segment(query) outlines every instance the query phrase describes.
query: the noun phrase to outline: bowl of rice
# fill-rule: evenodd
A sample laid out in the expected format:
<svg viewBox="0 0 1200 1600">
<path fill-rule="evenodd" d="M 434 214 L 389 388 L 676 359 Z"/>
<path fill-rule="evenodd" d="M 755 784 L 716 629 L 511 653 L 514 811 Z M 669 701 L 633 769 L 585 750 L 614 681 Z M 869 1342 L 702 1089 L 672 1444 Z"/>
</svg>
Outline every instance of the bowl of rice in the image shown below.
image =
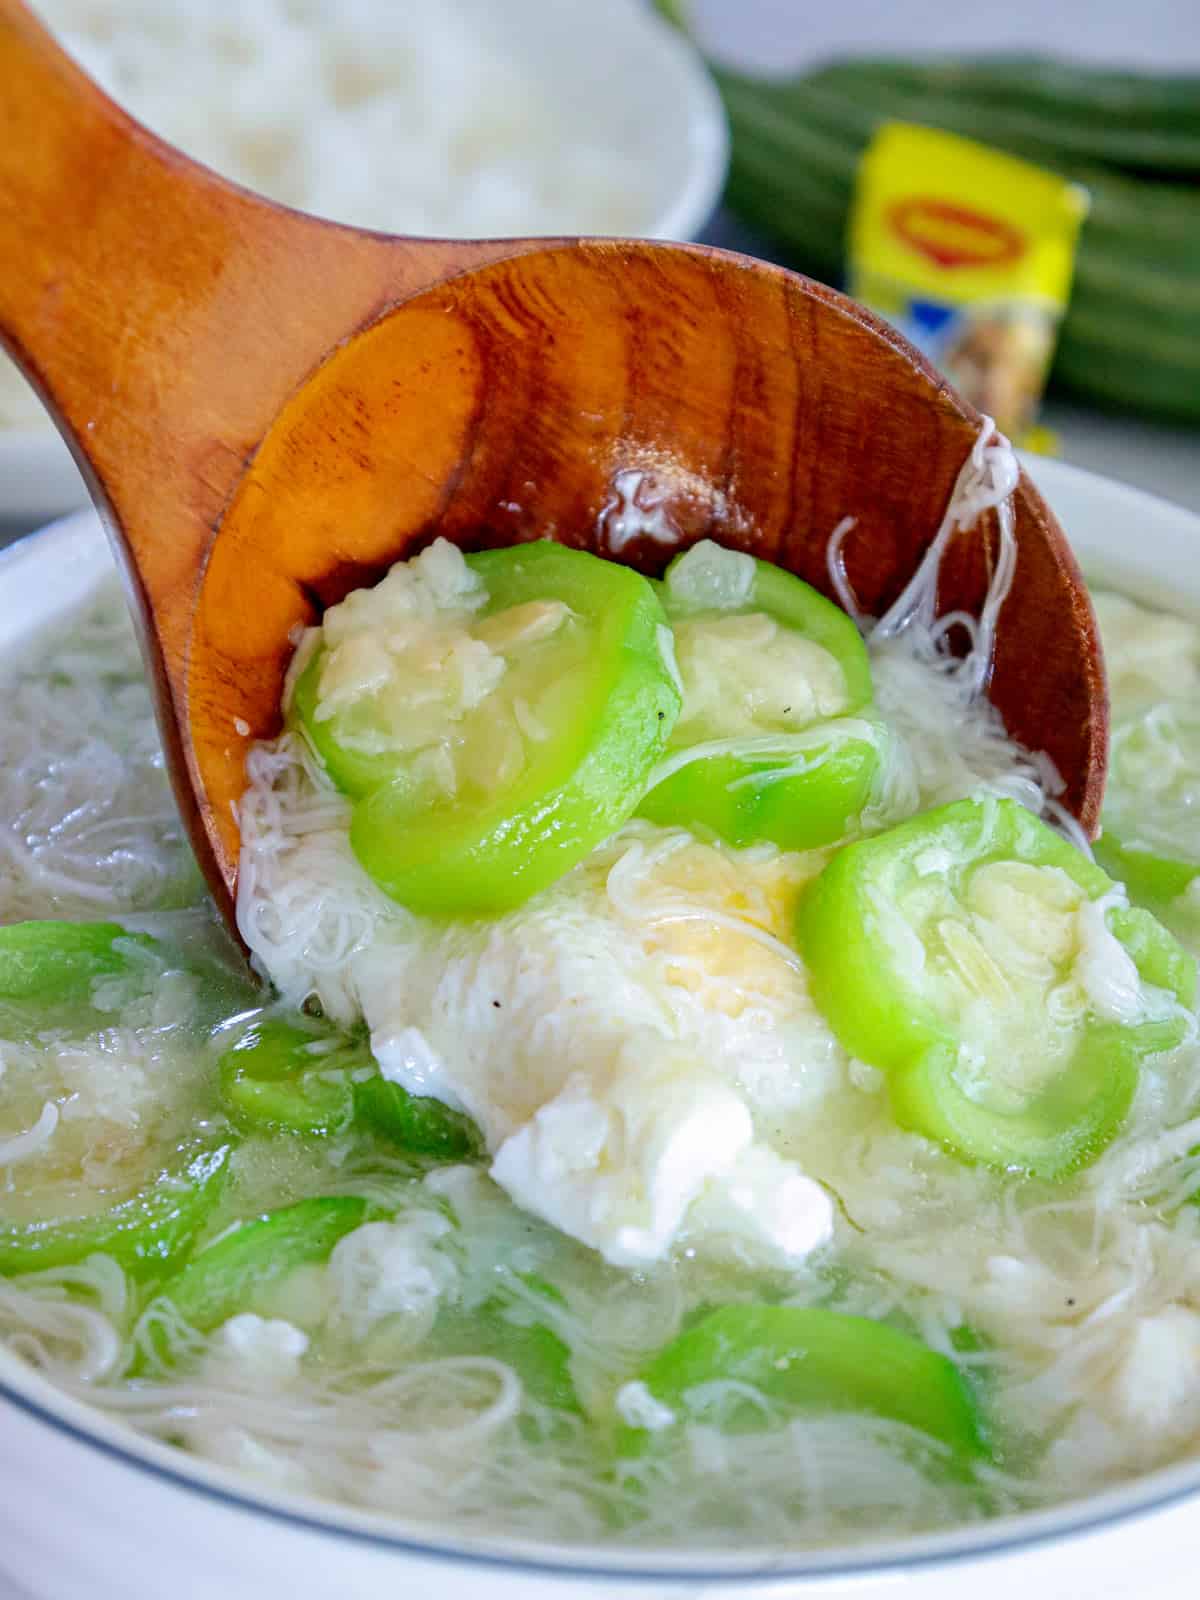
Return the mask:
<svg viewBox="0 0 1200 1600">
<path fill-rule="evenodd" d="M 717 204 L 727 164 L 727 128 L 715 87 L 688 44 L 638 0 L 607 0 L 601 8 L 572 0 L 409 0 L 398 6 L 368 0 L 100 0 L 39 0 L 38 15 L 101 86 L 149 128 L 223 175 L 281 203 L 345 223 L 404 235 L 461 237 L 593 234 L 689 240 L 701 232 Z M 35 519 L 84 503 L 87 495 L 65 447 L 50 430 L 40 400 L 10 362 L 0 356 L 0 474 L 6 515 Z"/>
</svg>

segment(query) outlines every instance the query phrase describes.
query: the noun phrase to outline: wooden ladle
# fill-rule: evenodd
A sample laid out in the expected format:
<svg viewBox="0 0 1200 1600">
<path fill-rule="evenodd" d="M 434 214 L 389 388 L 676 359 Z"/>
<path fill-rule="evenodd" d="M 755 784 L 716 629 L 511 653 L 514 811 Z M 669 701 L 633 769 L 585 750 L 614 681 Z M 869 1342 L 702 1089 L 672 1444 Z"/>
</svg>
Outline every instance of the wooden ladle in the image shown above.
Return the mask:
<svg viewBox="0 0 1200 1600">
<path fill-rule="evenodd" d="M 329 224 L 267 203 L 194 164 L 124 115 L 57 47 L 18 0 L 0 0 L 0 337 L 38 388 L 79 463 L 122 560 L 142 629 L 176 793 L 208 881 L 227 919 L 233 911 L 239 841 L 236 811 L 249 741 L 278 732 L 281 688 L 297 627 L 439 534 L 471 548 L 548 536 L 658 571 L 679 547 L 708 536 L 778 562 L 825 589 L 827 538 L 844 515 L 859 519 L 845 562 L 863 609 L 879 615 L 908 580 L 937 526 L 980 419 L 900 336 L 835 291 L 762 263 L 709 249 L 627 241 L 439 241 L 390 237 Z M 1076 564 L 1053 516 L 1024 477 L 1015 495 L 1018 568 L 999 628 L 990 695 L 1017 739 L 1051 756 L 1065 782 L 1064 803 L 1090 832 L 1097 826 L 1106 759 L 1107 703 L 1093 614 Z M 941 608 L 978 610 L 991 566 L 995 529 L 959 539 L 941 577 Z"/>
</svg>

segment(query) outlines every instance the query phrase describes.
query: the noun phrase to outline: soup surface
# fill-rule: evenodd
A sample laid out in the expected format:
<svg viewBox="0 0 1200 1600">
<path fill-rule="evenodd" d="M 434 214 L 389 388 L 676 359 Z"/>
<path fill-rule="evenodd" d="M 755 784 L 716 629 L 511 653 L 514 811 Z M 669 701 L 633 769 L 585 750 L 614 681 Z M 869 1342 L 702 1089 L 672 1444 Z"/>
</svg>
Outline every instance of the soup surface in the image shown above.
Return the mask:
<svg viewBox="0 0 1200 1600">
<path fill-rule="evenodd" d="M 1200 945 L 1193 871 L 1200 627 L 1101 596 L 1119 739 L 1100 858 L 1130 897 L 1035 816 L 1053 813 L 1054 773 L 1009 742 L 994 715 L 919 625 L 860 645 L 711 545 L 690 553 L 656 596 L 607 577 L 528 579 L 437 545 L 314 637 L 293 678 L 289 731 L 255 753 L 243 816 L 241 927 L 273 989 L 250 985 L 208 906 L 174 816 L 135 646 L 115 585 L 1 669 L 0 837 L 0 986 L 0 1337 L 61 1386 L 154 1436 L 264 1480 L 432 1525 L 580 1541 L 817 1546 L 926 1530 L 1073 1498 L 1195 1451 L 1200 1437 L 1200 1053 L 1195 1040 L 1192 958 L 1128 901 L 1148 905 L 1193 953 Z M 558 857 L 511 839 L 523 784 L 557 796 Z M 615 684 L 643 707 L 640 757 L 613 756 Z M 33 918 L 89 924 L 77 937 L 21 931 Z M 399 678 L 429 689 L 420 705 L 393 698 Z"/>
</svg>

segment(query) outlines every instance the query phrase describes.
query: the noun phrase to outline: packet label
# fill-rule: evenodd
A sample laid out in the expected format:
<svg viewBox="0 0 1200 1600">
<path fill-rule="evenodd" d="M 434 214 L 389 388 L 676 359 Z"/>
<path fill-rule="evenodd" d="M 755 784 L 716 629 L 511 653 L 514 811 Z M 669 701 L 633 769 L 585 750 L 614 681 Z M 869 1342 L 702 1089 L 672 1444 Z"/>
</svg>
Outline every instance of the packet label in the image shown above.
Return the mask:
<svg viewBox="0 0 1200 1600">
<path fill-rule="evenodd" d="M 849 234 L 848 292 L 893 323 L 939 367 L 970 403 L 994 418 L 1003 431 L 1021 442 L 1028 439 L 1048 371 L 1058 327 L 1068 302 L 1080 227 L 1088 209 L 1088 192 L 1078 184 L 992 148 L 941 130 L 904 123 L 887 123 L 879 129 L 860 162 Z"/>
</svg>

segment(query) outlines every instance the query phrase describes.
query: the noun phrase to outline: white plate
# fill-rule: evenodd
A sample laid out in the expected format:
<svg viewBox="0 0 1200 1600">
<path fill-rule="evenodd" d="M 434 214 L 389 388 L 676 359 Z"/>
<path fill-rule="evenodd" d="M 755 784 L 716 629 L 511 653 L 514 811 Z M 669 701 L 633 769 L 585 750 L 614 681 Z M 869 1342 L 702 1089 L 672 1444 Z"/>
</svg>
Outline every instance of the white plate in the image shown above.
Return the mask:
<svg viewBox="0 0 1200 1600">
<path fill-rule="evenodd" d="M 860 1551 L 797 1554 L 765 1549 L 716 1558 L 552 1546 L 513 1539 L 458 1539 L 413 1525 L 272 1490 L 139 1437 L 63 1395 L 0 1350 L 0 1577 L 18 1581 L 34 1600 L 204 1600 L 274 1600 L 381 1600 L 422 1593 L 451 1600 L 678 1600 L 703 1592 L 707 1600 L 781 1600 L 784 1593 L 815 1600 L 894 1600 L 901 1588 L 926 1600 L 1099 1600 L 1193 1600 L 1200 1501 L 1200 1461 L 1175 1466 L 1113 1491 L 1062 1508 Z M 1162 500 L 1058 464 L 1034 459 L 1027 465 L 1061 519 L 1087 571 L 1134 594 L 1200 616 L 1200 519 Z M 98 522 L 90 511 L 69 519 L 0 555 L 0 617 L 21 612 L 21 629 L 47 621 L 80 598 L 109 564 Z"/>
<path fill-rule="evenodd" d="M 719 95 L 698 54 L 679 32 L 651 13 L 639 0 L 505 0 L 505 40 L 532 79 L 543 82 L 556 97 L 570 84 L 571 103 L 586 117 L 592 137 L 605 136 L 615 147 L 635 153 L 643 169 L 651 204 L 637 231 L 650 238 L 688 240 L 699 236 L 718 204 L 728 163 L 728 130 Z M 0 430 L 0 519 L 28 522 L 60 515 L 87 502 L 87 492 L 65 445 L 49 425 L 42 427 Z M 464 5 L 490 5 L 493 0 L 461 0 Z M 391 226 L 403 233 L 404 219 L 397 216 Z"/>
</svg>

